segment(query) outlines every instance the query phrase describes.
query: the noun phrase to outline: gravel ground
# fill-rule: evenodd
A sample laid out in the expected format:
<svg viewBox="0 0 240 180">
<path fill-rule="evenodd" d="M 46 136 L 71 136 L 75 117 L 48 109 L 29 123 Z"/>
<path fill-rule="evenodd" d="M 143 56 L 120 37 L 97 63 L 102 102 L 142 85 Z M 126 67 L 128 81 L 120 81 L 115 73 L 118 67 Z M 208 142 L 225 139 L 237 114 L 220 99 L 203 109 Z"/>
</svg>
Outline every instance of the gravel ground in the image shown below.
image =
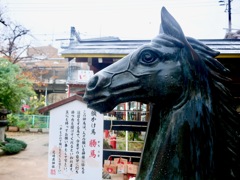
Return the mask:
<svg viewBox="0 0 240 180">
<path fill-rule="evenodd" d="M 12 138 L 14 138 L 25 141 L 28 145 L 26 149 L 15 155 L 8 156 L 4 155 L 0 155 L 0 179 L 3 180 L 46 180 L 50 179 L 47 174 L 48 164 L 47 158 L 48 150 L 48 134 L 38 133 L 25 133 L 19 132 L 15 133 L 11 132 L 7 132 L 7 137 Z"/>
</svg>

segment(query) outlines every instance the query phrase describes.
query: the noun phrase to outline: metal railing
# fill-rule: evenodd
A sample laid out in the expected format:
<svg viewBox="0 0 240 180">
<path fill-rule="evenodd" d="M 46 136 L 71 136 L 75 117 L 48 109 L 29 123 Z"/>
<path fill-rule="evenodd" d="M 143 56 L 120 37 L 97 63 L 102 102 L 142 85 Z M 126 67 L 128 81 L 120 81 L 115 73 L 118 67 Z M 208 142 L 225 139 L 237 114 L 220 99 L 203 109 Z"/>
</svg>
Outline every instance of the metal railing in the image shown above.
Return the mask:
<svg viewBox="0 0 240 180">
<path fill-rule="evenodd" d="M 49 126 L 50 116 L 44 115 L 27 115 L 13 114 L 19 118 L 19 121 L 23 121 L 26 122 L 27 126 L 31 127 L 44 128 L 49 128 Z"/>
</svg>

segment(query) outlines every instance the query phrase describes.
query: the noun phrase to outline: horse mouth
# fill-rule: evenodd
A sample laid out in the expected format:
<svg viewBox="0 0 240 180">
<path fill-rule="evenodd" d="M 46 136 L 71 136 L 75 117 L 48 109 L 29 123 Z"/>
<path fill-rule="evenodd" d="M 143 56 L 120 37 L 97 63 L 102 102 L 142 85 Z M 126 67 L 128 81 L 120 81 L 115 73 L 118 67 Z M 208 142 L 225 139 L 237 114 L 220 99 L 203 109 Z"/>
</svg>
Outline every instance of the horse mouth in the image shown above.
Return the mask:
<svg viewBox="0 0 240 180">
<path fill-rule="evenodd" d="M 99 79 L 95 78 L 95 83 L 93 80 L 92 82 L 89 86 L 94 84 L 94 88 L 89 88 L 87 89 L 83 98 L 87 103 L 88 107 L 103 113 L 109 112 L 114 109 L 114 107 L 118 104 L 128 101 L 129 97 L 130 99 L 132 94 L 138 90 L 141 89 L 141 84 L 139 80 L 134 75 L 129 72 L 125 72 L 113 76 L 110 81 L 109 85 L 108 85 L 104 87 L 103 85 L 109 82 L 109 81 L 103 79 L 102 80 L 103 83 L 100 82 Z M 97 75 L 100 77 L 102 76 Z"/>
<path fill-rule="evenodd" d="M 108 99 L 108 97 L 98 97 L 93 99 L 89 99 L 84 97 L 84 101 L 86 101 L 89 107 L 93 107 L 101 103 L 103 103 L 107 101 Z"/>
<path fill-rule="evenodd" d="M 83 99 L 87 104 L 89 108 L 94 109 L 98 111 L 102 112 L 102 110 L 98 110 L 98 108 L 95 108 L 99 106 L 99 104 L 104 104 L 107 100 L 108 102 L 108 100 L 110 96 L 103 95 L 99 96 L 93 95 L 87 95 L 87 94 L 86 92 L 83 98 Z"/>
<path fill-rule="evenodd" d="M 138 89 L 139 87 L 140 82 L 137 80 L 134 82 L 133 82 L 122 84 L 115 86 L 111 85 L 110 88 L 110 89 L 114 94 L 114 92 L 127 91 L 131 91 L 133 89 Z"/>
<path fill-rule="evenodd" d="M 120 87 L 109 88 L 110 92 L 111 90 L 111 96 L 109 92 L 104 93 L 107 95 L 101 95 L 98 93 L 99 94 L 89 95 L 87 91 L 82 99 L 87 103 L 87 105 L 88 107 L 97 111 L 101 113 L 105 113 L 109 112 L 113 110 L 115 106 L 121 103 L 128 101 L 129 96 L 127 96 L 125 95 L 136 91 L 141 88 L 134 83 L 132 84 L 124 85 L 118 86 Z"/>
</svg>

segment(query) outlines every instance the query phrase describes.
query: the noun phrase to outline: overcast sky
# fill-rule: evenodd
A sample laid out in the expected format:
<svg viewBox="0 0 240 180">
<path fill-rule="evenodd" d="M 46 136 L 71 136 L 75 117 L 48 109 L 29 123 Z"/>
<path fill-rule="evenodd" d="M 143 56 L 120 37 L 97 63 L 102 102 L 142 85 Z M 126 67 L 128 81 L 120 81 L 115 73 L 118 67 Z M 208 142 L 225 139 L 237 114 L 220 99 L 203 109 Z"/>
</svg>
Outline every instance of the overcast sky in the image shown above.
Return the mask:
<svg viewBox="0 0 240 180">
<path fill-rule="evenodd" d="M 185 35 L 200 39 L 222 39 L 224 36 L 228 27 L 228 13 L 224 12 L 227 6 L 220 6 L 219 0 L 131 0 L 0 0 L 0 3 L 7 6 L 7 12 L 12 20 L 14 20 L 31 30 L 31 32 L 39 41 L 38 45 L 46 45 L 54 43 L 56 39 L 69 38 L 70 30 L 70 26 L 75 26 L 81 37 L 82 38 L 105 36 L 116 36 L 122 39 L 150 39 L 156 36 L 159 30 L 160 20 L 160 10 L 164 5 L 180 24 L 185 34 Z M 240 0 L 232 0 L 232 28 L 236 31 L 235 29 L 240 29 Z"/>
</svg>

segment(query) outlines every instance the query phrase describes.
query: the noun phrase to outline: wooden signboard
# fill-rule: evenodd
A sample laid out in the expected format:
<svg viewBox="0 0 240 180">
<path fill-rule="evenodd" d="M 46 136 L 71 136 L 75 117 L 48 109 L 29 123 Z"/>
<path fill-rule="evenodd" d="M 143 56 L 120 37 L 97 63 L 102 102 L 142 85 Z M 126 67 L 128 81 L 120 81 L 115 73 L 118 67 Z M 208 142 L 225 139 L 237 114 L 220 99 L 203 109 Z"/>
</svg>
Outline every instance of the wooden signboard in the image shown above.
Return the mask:
<svg viewBox="0 0 240 180">
<path fill-rule="evenodd" d="M 93 110 L 87 108 L 86 104 L 78 100 L 74 100 L 50 110 L 50 120 L 49 143 L 49 157 L 48 172 L 49 178 L 74 179 L 102 179 L 102 162 L 103 128 L 103 115 Z"/>
</svg>

